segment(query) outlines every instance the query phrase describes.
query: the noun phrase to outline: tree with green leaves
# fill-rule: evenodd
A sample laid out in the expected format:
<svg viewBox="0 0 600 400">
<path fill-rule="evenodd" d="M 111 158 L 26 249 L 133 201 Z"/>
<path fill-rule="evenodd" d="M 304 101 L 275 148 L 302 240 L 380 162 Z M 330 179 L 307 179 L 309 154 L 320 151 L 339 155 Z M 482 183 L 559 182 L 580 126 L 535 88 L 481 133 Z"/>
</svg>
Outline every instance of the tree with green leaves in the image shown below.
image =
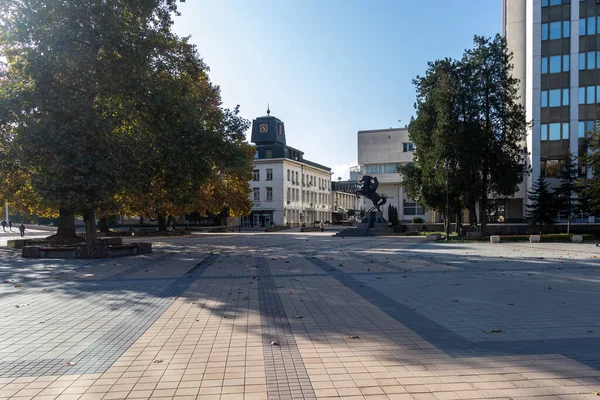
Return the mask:
<svg viewBox="0 0 600 400">
<path fill-rule="evenodd" d="M 526 206 L 528 210 L 527 220 L 534 225 L 539 225 L 543 228 L 544 225 L 552 224 L 555 222 L 554 218 L 557 212 L 557 206 L 556 199 L 553 192 L 549 189 L 549 184 L 541 174 L 533 184 L 531 190 L 527 192 L 529 202 Z"/>
<path fill-rule="evenodd" d="M 571 228 L 572 216 L 578 208 L 579 201 L 578 196 L 581 190 L 581 186 L 579 182 L 579 164 L 577 159 L 570 152 L 567 157 L 560 166 L 558 176 L 561 184 L 555 189 L 554 193 L 556 198 L 558 209 L 567 211 L 567 234 L 571 234 Z"/>
<path fill-rule="evenodd" d="M 445 210 L 446 178 L 448 182 L 449 209 L 454 210 L 469 209 L 473 218 L 478 203 L 482 233 L 485 229 L 487 204 L 490 197 L 505 197 L 514 194 L 527 171 L 525 155 L 520 145 L 526 134 L 527 126 L 524 109 L 517 99 L 518 82 L 512 75 L 511 54 L 508 50 L 505 39 L 498 35 L 491 39 L 475 36 L 474 48 L 466 51 L 460 60 L 445 59 L 430 63 L 424 77 L 419 76 L 413 81 L 417 89 L 416 116 L 409 125 L 410 138 L 415 145 L 414 164 L 401 169 L 409 195 L 417 199 L 425 207 L 441 211 Z"/>
<path fill-rule="evenodd" d="M 596 125 L 596 129 L 587 133 L 586 140 L 588 149 L 587 153 L 580 156 L 587 168 L 591 170 L 592 174 L 592 178 L 586 178 L 581 181 L 581 186 L 580 199 L 581 203 L 585 205 L 584 209 L 593 215 L 600 216 L 600 133 Z"/>
<path fill-rule="evenodd" d="M 138 107 L 144 100 L 151 64 L 165 56 L 161 44 L 172 24 L 172 16 L 176 9 L 176 0 L 111 0 L 99 2 L 90 0 L 71 1 L 47 0 L 1 0 L 0 5 L 0 50 L 7 61 L 7 76 L 2 84 L 0 102 L 8 111 L 2 114 L 3 137 L 1 143 L 10 163 L 27 172 L 30 184 L 46 205 L 57 208 L 71 219 L 74 213 L 82 213 L 86 222 L 86 242 L 93 246 L 96 237 L 95 218 L 100 203 L 111 199 L 126 181 L 131 159 L 126 141 L 137 132 Z"/>
</svg>

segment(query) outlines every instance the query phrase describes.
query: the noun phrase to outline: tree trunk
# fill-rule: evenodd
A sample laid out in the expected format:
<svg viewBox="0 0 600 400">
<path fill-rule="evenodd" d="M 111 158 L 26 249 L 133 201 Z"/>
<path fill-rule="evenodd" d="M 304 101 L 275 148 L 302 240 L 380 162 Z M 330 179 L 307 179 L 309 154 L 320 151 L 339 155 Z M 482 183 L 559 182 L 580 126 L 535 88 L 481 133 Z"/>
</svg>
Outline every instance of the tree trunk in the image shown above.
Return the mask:
<svg viewBox="0 0 600 400">
<path fill-rule="evenodd" d="M 144 223 L 144 217 L 142 216 L 140 216 L 140 225 L 143 225 Z"/>
<path fill-rule="evenodd" d="M 65 207 L 60 207 L 59 212 L 59 216 L 58 227 L 56 237 L 59 238 L 76 238 L 75 217 L 75 213 L 73 209 L 63 208 Z"/>
<path fill-rule="evenodd" d="M 481 237 L 485 236 L 485 229 L 487 220 L 486 219 L 486 214 L 487 202 L 482 199 L 480 202 L 480 219 L 479 217 L 480 223 L 480 227 Z"/>
<path fill-rule="evenodd" d="M 161 214 L 159 214 L 157 218 L 158 227 L 160 232 L 168 231 L 167 230 L 167 219 L 165 215 Z"/>
<path fill-rule="evenodd" d="M 98 224 L 100 232 L 104 234 L 110 233 L 109 232 L 109 227 L 108 218 L 106 217 L 101 217 L 99 220 L 99 224 Z"/>
<path fill-rule="evenodd" d="M 91 210 L 86 210 L 84 213 L 84 218 L 86 226 L 86 246 L 91 247 L 95 246 L 97 243 L 96 219 L 96 213 L 93 209 Z"/>
</svg>

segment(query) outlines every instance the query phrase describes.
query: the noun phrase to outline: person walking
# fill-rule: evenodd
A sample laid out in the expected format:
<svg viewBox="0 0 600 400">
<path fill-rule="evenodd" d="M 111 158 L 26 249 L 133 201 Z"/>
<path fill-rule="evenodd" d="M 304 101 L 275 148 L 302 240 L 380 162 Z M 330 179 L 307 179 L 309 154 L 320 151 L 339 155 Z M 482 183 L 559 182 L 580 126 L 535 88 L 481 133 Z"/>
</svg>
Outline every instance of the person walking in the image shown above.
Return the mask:
<svg viewBox="0 0 600 400">
<path fill-rule="evenodd" d="M 320 231 L 323 232 L 324 232 L 324 226 L 325 226 L 323 222 L 321 221 L 319 225 L 320 227 Z"/>
<path fill-rule="evenodd" d="M 2 220 L 1 224 L 3 228 L 3 231 L 6 232 L 7 221 L 6 220 Z"/>
<path fill-rule="evenodd" d="M 23 237 L 24 237 L 25 233 L 25 227 L 23 223 L 21 223 L 20 227 L 19 225 L 20 236 Z"/>
<path fill-rule="evenodd" d="M 9 220 L 8 223 L 9 229 L 12 233 L 12 220 Z"/>
</svg>

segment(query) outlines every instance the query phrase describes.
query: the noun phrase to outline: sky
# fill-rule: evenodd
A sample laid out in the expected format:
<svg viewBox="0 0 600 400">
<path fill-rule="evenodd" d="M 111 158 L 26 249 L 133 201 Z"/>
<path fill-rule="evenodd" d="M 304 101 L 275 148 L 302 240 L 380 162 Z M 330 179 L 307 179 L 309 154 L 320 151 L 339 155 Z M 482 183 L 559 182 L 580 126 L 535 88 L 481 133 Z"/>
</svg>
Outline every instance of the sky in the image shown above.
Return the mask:
<svg viewBox="0 0 600 400">
<path fill-rule="evenodd" d="M 473 35 L 492 36 L 501 31 L 501 0 L 188 0 L 179 6 L 180 16 L 175 18 L 174 31 L 181 36 L 189 36 L 210 69 L 209 75 L 212 82 L 220 87 L 224 107 L 232 108 L 239 104 L 242 116 L 250 120 L 265 115 L 269 103 L 271 114 L 285 122 L 287 144 L 304 152 L 304 158 L 333 168 L 333 179 L 348 179 L 348 167 L 357 164 L 357 131 L 362 130 L 404 127 L 414 115 L 415 90 L 412 81 L 417 75 L 424 75 L 428 62 L 447 57 L 459 58 L 465 49 L 472 47 Z"/>
</svg>

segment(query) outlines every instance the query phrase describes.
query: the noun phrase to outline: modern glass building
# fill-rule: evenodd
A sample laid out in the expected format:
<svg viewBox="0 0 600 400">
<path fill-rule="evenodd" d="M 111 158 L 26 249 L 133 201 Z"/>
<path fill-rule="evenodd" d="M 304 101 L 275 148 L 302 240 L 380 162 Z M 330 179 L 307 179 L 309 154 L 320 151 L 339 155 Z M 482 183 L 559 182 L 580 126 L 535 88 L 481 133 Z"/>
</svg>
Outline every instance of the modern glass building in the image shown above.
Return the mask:
<svg viewBox="0 0 600 400">
<path fill-rule="evenodd" d="M 594 129 L 600 103 L 600 0 L 503 0 L 503 33 L 513 54 L 514 76 L 521 80 L 520 95 L 527 112 L 527 119 L 533 123 L 523 145 L 527 148 L 532 173 L 524 184 L 529 189 L 541 173 L 552 182 L 561 164 L 569 154 L 578 155 L 586 151 L 583 139 L 586 133 Z M 585 175 L 587 171 L 581 166 L 580 174 Z M 522 189 L 518 196 L 527 196 Z"/>
</svg>

